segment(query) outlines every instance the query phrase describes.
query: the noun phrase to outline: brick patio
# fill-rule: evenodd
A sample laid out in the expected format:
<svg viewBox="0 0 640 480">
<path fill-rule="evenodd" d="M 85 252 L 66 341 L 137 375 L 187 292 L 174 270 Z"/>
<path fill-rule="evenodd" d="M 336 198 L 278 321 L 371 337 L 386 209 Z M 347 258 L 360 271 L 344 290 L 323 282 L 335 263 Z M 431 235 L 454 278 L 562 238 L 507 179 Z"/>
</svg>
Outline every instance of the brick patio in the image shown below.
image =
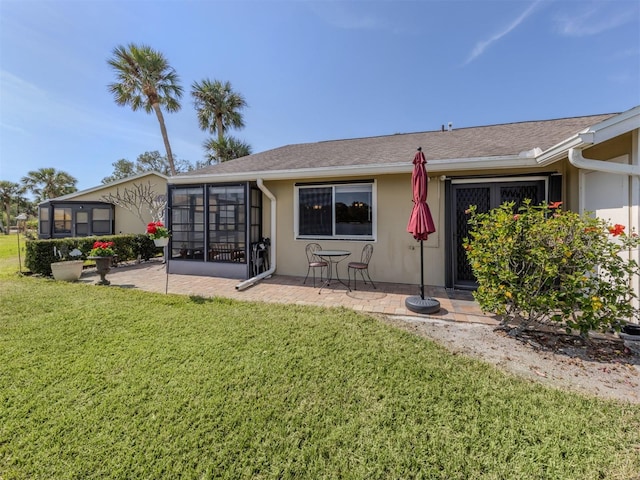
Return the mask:
<svg viewBox="0 0 640 480">
<path fill-rule="evenodd" d="M 320 289 L 320 281 L 314 287 L 310 278 L 304 286 L 302 277 L 276 275 L 265 279 L 242 291 L 237 290 L 238 280 L 214 277 L 172 274 L 167 274 L 164 264 L 156 259 L 142 264 L 122 265 L 111 269 L 107 277 L 112 287 L 134 288 L 152 292 L 199 296 L 204 297 L 223 297 L 247 301 L 256 301 L 329 307 L 341 306 L 363 312 L 372 312 L 393 315 L 436 318 L 443 320 L 491 324 L 499 323 L 491 316 L 483 314 L 470 292 L 446 289 L 441 287 L 425 286 L 425 296 L 436 298 L 440 302 L 441 310 L 435 314 L 421 315 L 407 310 L 404 303 L 407 296 L 419 295 L 419 285 L 413 285 L 377 282 L 374 277 L 377 289 L 359 280 L 357 285 L 358 289 L 350 292 L 342 285 L 334 281 L 330 286 Z M 93 268 L 84 271 L 80 281 L 88 283 L 95 282 L 99 277 Z"/>
</svg>

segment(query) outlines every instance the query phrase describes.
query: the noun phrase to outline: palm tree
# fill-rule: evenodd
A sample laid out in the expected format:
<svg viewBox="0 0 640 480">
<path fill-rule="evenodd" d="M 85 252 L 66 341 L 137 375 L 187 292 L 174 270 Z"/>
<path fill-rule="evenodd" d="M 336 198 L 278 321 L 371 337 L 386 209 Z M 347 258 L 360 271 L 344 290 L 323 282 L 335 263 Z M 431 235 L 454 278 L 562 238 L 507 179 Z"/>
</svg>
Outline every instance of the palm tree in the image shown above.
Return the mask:
<svg viewBox="0 0 640 480">
<path fill-rule="evenodd" d="M 37 203 L 47 199 L 54 198 L 77 191 L 76 185 L 78 180 L 66 172 L 62 171 L 57 171 L 53 168 L 42 168 L 36 171 L 29 171 L 27 175 L 20 180 L 25 188 L 35 195 Z"/>
<path fill-rule="evenodd" d="M 22 192 L 22 190 L 19 184 L 10 181 L 0 180 L 0 202 L 6 215 L 6 229 L 3 228 L 2 215 L 0 212 L 0 231 L 4 230 L 7 235 L 9 233 L 10 219 L 10 208 L 12 203 L 18 200 Z"/>
<path fill-rule="evenodd" d="M 207 160 L 208 164 L 213 164 L 226 161 L 245 156 L 250 155 L 252 152 L 250 145 L 242 141 L 231 136 L 226 136 L 221 140 L 217 140 L 213 137 L 205 141 L 203 145 L 206 151 L 205 156 Z"/>
<path fill-rule="evenodd" d="M 213 81 L 206 79 L 200 83 L 195 81 L 192 87 L 192 93 L 201 130 L 218 134 L 217 142 L 212 139 L 205 142 L 205 149 L 219 153 L 223 151 L 231 152 L 232 156 L 215 154 L 219 161 L 225 161 L 244 155 L 235 155 L 233 151 L 240 147 L 247 147 L 241 151 L 251 150 L 248 145 L 231 137 L 225 139 L 225 134 L 229 128 L 240 129 L 244 127 L 243 117 L 240 111 L 248 105 L 242 95 L 233 91 L 230 82 Z M 216 143 L 217 147 L 208 146 Z M 230 149 L 231 144 L 234 148 Z"/>
<path fill-rule="evenodd" d="M 120 106 L 130 105 L 133 111 L 144 109 L 146 113 L 155 112 L 159 123 L 172 176 L 177 174 L 161 107 L 165 108 L 167 112 L 178 112 L 181 107 L 179 100 L 182 95 L 182 88 L 179 84 L 179 77 L 162 54 L 145 45 L 136 45 L 132 43 L 125 47 L 120 45 L 114 49 L 112 58 L 108 59 L 108 63 L 116 73 L 117 82 L 108 85 L 108 89 L 114 96 L 115 102 Z"/>
</svg>

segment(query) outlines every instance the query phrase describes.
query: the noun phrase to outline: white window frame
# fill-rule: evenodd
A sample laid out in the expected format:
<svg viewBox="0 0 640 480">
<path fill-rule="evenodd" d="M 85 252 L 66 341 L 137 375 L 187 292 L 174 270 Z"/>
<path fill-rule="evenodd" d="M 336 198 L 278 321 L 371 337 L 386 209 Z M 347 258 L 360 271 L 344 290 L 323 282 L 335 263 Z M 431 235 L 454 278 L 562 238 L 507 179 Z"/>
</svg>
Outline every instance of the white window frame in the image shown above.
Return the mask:
<svg viewBox="0 0 640 480">
<path fill-rule="evenodd" d="M 305 185 L 294 185 L 293 209 L 294 221 L 294 239 L 316 239 L 337 240 L 376 241 L 377 235 L 377 182 L 374 180 L 363 182 L 339 182 L 317 183 Z M 371 193 L 372 203 L 371 207 L 372 215 L 372 231 L 371 235 L 337 235 L 335 232 L 336 228 L 335 223 L 335 199 L 336 187 L 362 186 L 367 185 L 371 186 Z M 299 232 L 299 191 L 306 188 L 332 188 L 332 200 L 333 216 L 334 222 L 332 228 L 332 235 L 301 235 Z"/>
</svg>

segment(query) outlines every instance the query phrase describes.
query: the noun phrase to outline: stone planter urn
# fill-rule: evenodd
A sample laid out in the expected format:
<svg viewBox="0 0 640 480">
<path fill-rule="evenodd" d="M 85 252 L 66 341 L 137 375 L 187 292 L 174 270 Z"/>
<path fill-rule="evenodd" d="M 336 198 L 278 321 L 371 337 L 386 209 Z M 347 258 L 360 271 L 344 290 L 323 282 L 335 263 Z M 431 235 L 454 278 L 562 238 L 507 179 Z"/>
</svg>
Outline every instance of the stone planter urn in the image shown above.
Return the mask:
<svg viewBox="0 0 640 480">
<path fill-rule="evenodd" d="M 72 282 L 73 281 L 78 281 L 82 273 L 84 261 L 80 260 L 70 260 L 68 261 L 57 262 L 51 264 L 51 270 L 55 280 Z"/>
<path fill-rule="evenodd" d="M 94 260 L 96 264 L 96 268 L 99 275 L 100 275 L 100 280 L 96 283 L 99 285 L 110 285 L 110 281 L 105 278 L 107 274 L 110 271 L 113 257 L 111 256 L 93 256 L 89 257 L 86 257 L 90 260 Z"/>
</svg>

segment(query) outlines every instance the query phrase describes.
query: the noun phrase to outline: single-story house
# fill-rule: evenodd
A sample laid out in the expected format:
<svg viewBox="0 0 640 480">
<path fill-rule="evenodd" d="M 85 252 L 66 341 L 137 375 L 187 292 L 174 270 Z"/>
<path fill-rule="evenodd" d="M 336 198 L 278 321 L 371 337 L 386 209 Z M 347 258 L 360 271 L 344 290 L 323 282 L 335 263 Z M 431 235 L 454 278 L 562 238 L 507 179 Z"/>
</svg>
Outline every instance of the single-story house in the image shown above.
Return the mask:
<svg viewBox="0 0 640 480">
<path fill-rule="evenodd" d="M 375 282 L 418 283 L 420 276 L 419 245 L 406 230 L 412 206 L 411 174 L 415 150 L 421 146 L 428 162 L 428 201 L 437 229 L 424 244 L 425 284 L 458 288 L 474 288 L 474 279 L 461 244 L 467 233 L 465 210 L 473 203 L 482 211 L 512 200 L 563 201 L 563 207 L 578 212 L 591 211 L 601 217 L 640 231 L 640 105 L 625 112 L 464 128 L 444 128 L 434 131 L 289 145 L 168 178 L 168 220 L 172 235 L 168 253 L 168 271 L 174 273 L 219 276 L 241 279 L 240 289 L 256 281 L 251 263 L 252 248 L 263 236 L 270 239 L 270 266 L 257 277 L 274 273 L 304 277 L 307 271 L 305 244 L 318 241 L 325 249 L 351 250 L 351 260 L 359 258 L 362 247 L 369 242 L 375 247 L 369 271 Z"/>
<path fill-rule="evenodd" d="M 455 288 L 474 288 L 475 282 L 461 244 L 468 231 L 466 209 L 472 204 L 485 211 L 509 200 L 563 201 L 563 208 L 579 212 L 588 211 L 639 232 L 640 228 L 640 105 L 625 112 L 464 128 L 442 128 L 434 131 L 289 145 L 167 178 L 159 173 L 152 172 L 44 202 L 40 205 L 40 238 L 143 232 L 146 223 L 127 210 L 104 201 L 105 196 L 150 183 L 159 195 L 166 194 L 167 224 L 172 236 L 166 253 L 168 272 L 238 278 L 238 288 L 245 288 L 268 274 L 303 276 L 307 273 L 306 243 L 318 242 L 326 249 L 352 251 L 350 260 L 359 259 L 364 244 L 373 244 L 374 252 L 369 271 L 374 281 L 414 284 L 420 282 L 420 246 L 406 230 L 413 203 L 411 184 L 412 161 L 417 148 L 421 147 L 426 157 L 429 178 L 427 199 L 437 230 L 423 243 L 425 284 Z M 257 267 L 251 262 L 263 238 L 270 239 L 268 261 Z M 344 263 L 339 265 L 341 277 L 346 275 Z M 640 279 L 635 279 L 635 288 L 640 293 Z M 629 254 L 640 262 L 637 250 Z"/>
<path fill-rule="evenodd" d="M 115 197 L 134 196 L 157 197 L 159 204 L 166 204 L 167 176 L 157 172 L 145 172 L 131 177 L 44 201 L 38 205 L 38 236 L 43 239 L 56 238 L 109 235 L 121 233 L 145 233 L 146 224 L 153 220 L 152 215 L 148 208 L 142 208 L 138 213 L 106 201 L 110 196 Z"/>
</svg>

